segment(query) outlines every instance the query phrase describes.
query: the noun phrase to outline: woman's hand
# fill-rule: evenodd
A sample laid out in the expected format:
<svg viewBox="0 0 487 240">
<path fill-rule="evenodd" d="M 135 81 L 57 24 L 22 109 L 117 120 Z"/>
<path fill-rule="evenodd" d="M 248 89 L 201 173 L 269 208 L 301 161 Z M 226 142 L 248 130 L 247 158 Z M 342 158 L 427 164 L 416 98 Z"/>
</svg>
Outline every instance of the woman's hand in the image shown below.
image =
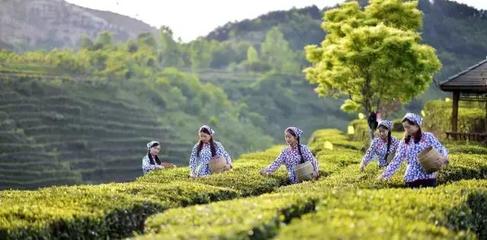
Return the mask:
<svg viewBox="0 0 487 240">
<path fill-rule="evenodd" d="M 381 181 L 386 181 L 387 179 L 383 177 L 382 173 L 381 175 L 379 175 L 376 179 L 376 180 Z"/>
<path fill-rule="evenodd" d="M 174 168 L 177 166 L 173 164 L 168 162 L 162 162 L 161 165 L 162 166 L 165 168 Z"/>
<path fill-rule="evenodd" d="M 230 164 L 226 164 L 224 168 L 225 171 L 227 171 L 233 168 L 234 167 Z"/>
<path fill-rule="evenodd" d="M 360 172 L 364 172 L 365 170 L 365 164 L 361 163 L 360 168 Z"/>
<path fill-rule="evenodd" d="M 448 165 L 449 163 L 449 161 L 448 156 L 444 156 L 440 158 L 444 165 Z"/>
<path fill-rule="evenodd" d="M 268 176 L 271 174 L 267 172 L 265 168 L 261 170 L 260 173 L 262 176 Z"/>
<path fill-rule="evenodd" d="M 313 171 L 312 176 L 313 179 L 318 179 L 319 177 L 319 172 L 317 171 Z"/>
</svg>

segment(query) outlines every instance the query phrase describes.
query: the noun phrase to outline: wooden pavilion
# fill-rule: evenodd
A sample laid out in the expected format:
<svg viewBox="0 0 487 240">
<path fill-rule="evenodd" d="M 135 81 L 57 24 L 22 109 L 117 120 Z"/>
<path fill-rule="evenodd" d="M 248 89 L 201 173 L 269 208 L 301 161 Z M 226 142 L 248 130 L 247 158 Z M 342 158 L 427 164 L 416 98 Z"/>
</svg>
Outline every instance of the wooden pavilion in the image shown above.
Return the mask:
<svg viewBox="0 0 487 240">
<path fill-rule="evenodd" d="M 440 89 L 447 92 L 452 92 L 453 98 L 451 124 L 452 127 L 451 132 L 446 132 L 448 138 L 464 140 L 472 140 L 486 142 L 487 140 L 487 57 L 486 59 L 451 77 L 447 80 L 441 83 L 440 84 Z M 459 101 L 472 101 L 485 102 L 486 115 L 484 120 L 485 124 L 483 132 L 474 132 L 468 133 L 458 132 L 458 115 Z"/>
</svg>

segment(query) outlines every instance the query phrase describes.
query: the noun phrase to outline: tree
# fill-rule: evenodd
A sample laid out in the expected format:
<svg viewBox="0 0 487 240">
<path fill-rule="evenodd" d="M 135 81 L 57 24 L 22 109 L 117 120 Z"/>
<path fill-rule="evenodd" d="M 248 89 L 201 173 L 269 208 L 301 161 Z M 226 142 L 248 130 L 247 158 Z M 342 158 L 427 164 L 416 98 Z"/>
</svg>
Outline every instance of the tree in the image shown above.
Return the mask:
<svg viewBox="0 0 487 240">
<path fill-rule="evenodd" d="M 235 65 L 245 60 L 247 56 L 246 54 L 250 44 L 246 42 L 232 41 L 218 42 L 220 41 L 210 40 L 213 44 L 212 55 L 212 60 L 209 68 L 217 68 L 222 69 L 227 67 L 231 65 Z"/>
<path fill-rule="evenodd" d="M 198 38 L 198 39 L 194 41 L 190 44 L 191 64 L 192 70 L 195 71 L 198 69 L 201 69 L 208 68 L 212 60 L 212 51 L 214 46 L 213 46 L 212 42 L 210 42 L 202 38 Z"/>
<path fill-rule="evenodd" d="M 111 53 L 110 53 L 106 61 L 106 65 L 104 70 L 103 70 L 102 74 L 108 77 L 109 79 L 114 80 L 116 79 L 121 80 L 127 78 L 128 76 L 130 65 L 130 61 L 126 53 L 122 51 L 115 51 Z"/>
<path fill-rule="evenodd" d="M 84 49 L 92 49 L 94 44 L 93 43 L 90 38 L 85 35 L 83 35 L 80 40 L 80 47 Z"/>
<path fill-rule="evenodd" d="M 273 69 L 279 72 L 291 72 L 295 73 L 299 71 L 299 65 L 297 62 L 296 55 L 290 47 L 283 34 L 277 27 L 273 27 L 272 29 L 267 32 L 266 37 L 261 47 L 261 54 L 263 59 L 267 62 L 272 65 Z"/>
<path fill-rule="evenodd" d="M 137 39 L 139 43 L 139 44 L 147 46 L 153 49 L 154 50 L 157 48 L 157 44 L 155 39 L 152 33 L 142 33 L 138 35 Z"/>
<path fill-rule="evenodd" d="M 177 42 L 173 38 L 173 33 L 170 28 L 166 26 L 162 26 L 159 31 L 160 38 L 159 43 L 159 49 L 158 60 L 161 67 L 178 67 L 184 64 L 183 60 L 181 56 L 182 55 L 182 51 L 179 46 Z"/>
<path fill-rule="evenodd" d="M 406 103 L 429 87 L 434 74 L 440 69 L 441 65 L 432 47 L 421 43 L 421 38 L 418 32 L 421 27 L 421 13 L 416 7 L 417 1 L 405 2 L 398 0 L 371 0 L 369 5 L 362 10 L 357 2 L 348 2 L 333 10 L 326 11 L 323 27 L 327 34 L 321 46 L 306 46 L 306 59 L 313 65 L 305 70 L 307 80 L 313 84 L 318 84 L 316 91 L 319 95 L 348 96 L 342 108 L 343 110 L 368 113 L 372 111 L 377 111 L 394 102 Z"/>
<path fill-rule="evenodd" d="M 247 63 L 251 64 L 255 63 L 259 61 L 258 54 L 258 53 L 254 47 L 252 46 L 250 46 L 247 50 Z"/>
<path fill-rule="evenodd" d="M 270 70 L 271 70 L 271 64 L 267 62 L 263 61 L 260 60 L 258 54 L 257 50 L 252 46 L 249 46 L 247 50 L 247 58 L 245 62 L 244 63 L 246 70 L 256 72 L 266 72 Z"/>
<path fill-rule="evenodd" d="M 112 33 L 108 32 L 101 32 L 97 37 L 97 38 L 94 45 L 95 50 L 106 48 L 112 45 Z"/>
</svg>

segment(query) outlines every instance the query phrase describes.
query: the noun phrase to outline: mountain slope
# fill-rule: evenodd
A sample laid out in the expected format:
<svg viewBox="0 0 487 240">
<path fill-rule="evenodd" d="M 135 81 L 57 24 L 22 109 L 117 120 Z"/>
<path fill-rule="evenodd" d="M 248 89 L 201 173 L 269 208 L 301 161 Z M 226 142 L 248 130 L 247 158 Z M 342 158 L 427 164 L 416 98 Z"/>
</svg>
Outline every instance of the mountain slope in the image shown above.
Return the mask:
<svg viewBox="0 0 487 240">
<path fill-rule="evenodd" d="M 139 33 L 156 31 L 156 29 L 141 21 L 125 16 L 109 12 L 89 9 L 77 6 L 66 2 L 62 0 L 34 0 L 30 1 L 16 0 L 4 0 L 0 2 L 0 48 L 5 48 L 20 51 L 39 49 L 66 48 L 70 48 L 77 47 L 81 37 L 86 36 L 90 38 L 96 37 L 100 32 L 107 31 L 112 32 L 114 39 L 121 41 L 136 37 Z"/>
</svg>

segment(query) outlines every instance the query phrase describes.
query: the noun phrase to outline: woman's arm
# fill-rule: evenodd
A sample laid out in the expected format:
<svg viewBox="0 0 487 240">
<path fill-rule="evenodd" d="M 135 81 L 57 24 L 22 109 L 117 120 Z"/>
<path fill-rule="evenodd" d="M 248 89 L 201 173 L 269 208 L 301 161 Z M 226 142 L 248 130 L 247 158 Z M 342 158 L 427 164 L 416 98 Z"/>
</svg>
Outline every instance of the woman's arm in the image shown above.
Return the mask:
<svg viewBox="0 0 487 240">
<path fill-rule="evenodd" d="M 274 161 L 274 162 L 269 165 L 269 166 L 262 170 L 266 173 L 269 174 L 270 174 L 274 172 L 283 164 L 285 156 L 285 150 L 283 150 L 279 155 Z"/>
<path fill-rule="evenodd" d="M 403 160 L 406 158 L 407 154 L 407 146 L 403 140 L 399 145 L 398 149 L 394 158 L 391 162 L 387 167 L 381 176 L 381 178 L 385 179 L 389 179 L 397 170 L 400 166 Z"/>
<path fill-rule="evenodd" d="M 195 176 L 197 175 L 196 171 L 197 165 L 197 145 L 195 145 L 192 150 L 190 157 L 189 164 L 190 172 L 190 176 Z"/>
<path fill-rule="evenodd" d="M 366 152 L 362 160 L 361 164 L 361 168 L 363 168 L 368 165 L 373 158 L 376 154 L 375 150 L 377 146 L 378 142 L 376 137 L 372 142 L 372 143 Z"/>
</svg>

